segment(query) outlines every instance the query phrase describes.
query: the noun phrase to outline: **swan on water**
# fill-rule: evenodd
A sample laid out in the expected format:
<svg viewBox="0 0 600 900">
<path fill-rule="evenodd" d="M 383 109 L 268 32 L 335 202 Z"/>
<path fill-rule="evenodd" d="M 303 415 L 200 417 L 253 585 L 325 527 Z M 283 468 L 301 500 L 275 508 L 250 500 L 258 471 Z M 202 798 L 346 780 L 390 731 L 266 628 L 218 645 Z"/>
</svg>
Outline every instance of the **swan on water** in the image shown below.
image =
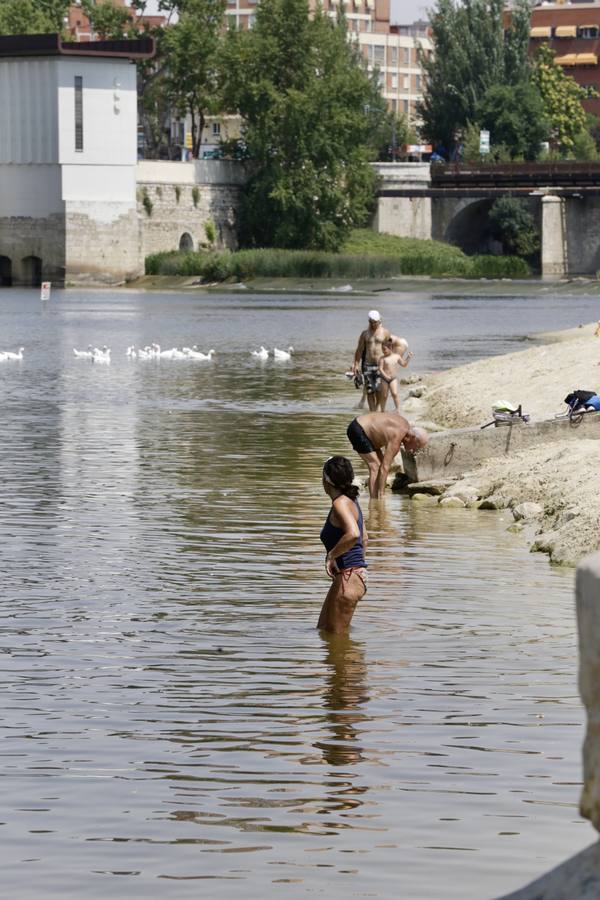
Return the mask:
<svg viewBox="0 0 600 900">
<path fill-rule="evenodd" d="M 73 352 L 76 358 L 89 359 L 93 359 L 93 349 L 91 345 L 88 345 L 87 350 L 78 350 L 73 347 Z"/>
<path fill-rule="evenodd" d="M 23 356 L 24 348 L 20 347 L 18 351 L 19 352 L 3 351 L 2 355 L 2 359 L 7 360 L 22 360 Z"/>
<path fill-rule="evenodd" d="M 96 363 L 110 364 L 110 349 L 105 344 L 101 349 L 96 347 L 93 348 L 93 352 L 92 361 Z"/>
<path fill-rule="evenodd" d="M 261 345 L 260 350 L 256 351 L 255 350 L 251 351 L 251 355 L 255 358 L 262 360 L 268 359 L 269 353 L 265 347 Z"/>
<path fill-rule="evenodd" d="M 289 346 L 287 351 L 279 349 L 275 347 L 273 351 L 274 359 L 282 361 L 290 360 L 294 349 L 292 346 Z"/>
</svg>

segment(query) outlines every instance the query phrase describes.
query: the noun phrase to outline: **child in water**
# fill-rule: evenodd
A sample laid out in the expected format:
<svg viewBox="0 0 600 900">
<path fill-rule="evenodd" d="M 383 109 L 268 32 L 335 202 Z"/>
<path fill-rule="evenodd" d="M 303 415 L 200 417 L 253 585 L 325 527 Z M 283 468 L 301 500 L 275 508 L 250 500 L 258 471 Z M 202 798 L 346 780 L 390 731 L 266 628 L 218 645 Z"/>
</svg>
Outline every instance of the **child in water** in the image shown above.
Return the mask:
<svg viewBox="0 0 600 900">
<path fill-rule="evenodd" d="M 377 411 L 384 412 L 389 392 L 392 396 L 396 412 L 400 413 L 400 406 L 397 377 L 398 372 L 400 367 L 406 367 L 413 355 L 404 339 L 392 336 L 382 342 L 382 348 L 383 354 L 378 363 L 378 369 L 381 380 L 377 392 Z"/>
</svg>

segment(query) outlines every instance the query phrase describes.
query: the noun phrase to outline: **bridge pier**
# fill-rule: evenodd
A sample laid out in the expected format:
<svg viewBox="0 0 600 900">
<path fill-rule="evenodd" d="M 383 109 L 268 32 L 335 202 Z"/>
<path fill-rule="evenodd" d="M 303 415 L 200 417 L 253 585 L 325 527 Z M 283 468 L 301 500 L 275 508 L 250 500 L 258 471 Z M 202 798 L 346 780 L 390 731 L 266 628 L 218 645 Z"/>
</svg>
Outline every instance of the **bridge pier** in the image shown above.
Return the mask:
<svg viewBox="0 0 600 900">
<path fill-rule="evenodd" d="M 542 195 L 541 273 L 543 278 L 551 278 L 562 277 L 567 274 L 568 267 L 565 218 L 565 199 L 559 196 L 548 194 Z"/>
</svg>

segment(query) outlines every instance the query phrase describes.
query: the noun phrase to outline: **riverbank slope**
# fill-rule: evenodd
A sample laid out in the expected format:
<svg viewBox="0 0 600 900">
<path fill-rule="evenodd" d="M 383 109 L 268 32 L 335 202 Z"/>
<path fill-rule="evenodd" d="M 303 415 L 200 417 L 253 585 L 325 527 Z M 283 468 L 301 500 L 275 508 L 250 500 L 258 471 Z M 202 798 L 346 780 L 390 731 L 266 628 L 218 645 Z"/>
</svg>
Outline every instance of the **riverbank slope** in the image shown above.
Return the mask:
<svg viewBox="0 0 600 900">
<path fill-rule="evenodd" d="M 543 336 L 548 342 L 519 352 L 485 359 L 425 378 L 421 399 L 410 398 L 404 407 L 410 419 L 430 420 L 445 428 L 479 426 L 491 420 L 491 405 L 500 400 L 519 404 L 535 420 L 546 419 L 566 411 L 564 399 L 572 390 L 581 389 L 600 392 L 600 337 L 595 336 L 596 327 L 595 323 L 579 328 Z M 554 563 L 575 566 L 581 557 L 600 548 L 600 493 L 598 489 L 599 441 L 583 439 L 543 445 L 488 461 L 474 472 L 466 473 L 461 481 L 464 496 L 476 493 L 479 499 L 494 498 L 487 505 L 495 508 L 516 507 L 529 500 L 539 508 L 528 507 L 528 513 L 516 527 L 525 528 L 533 550 L 547 551 Z"/>
</svg>

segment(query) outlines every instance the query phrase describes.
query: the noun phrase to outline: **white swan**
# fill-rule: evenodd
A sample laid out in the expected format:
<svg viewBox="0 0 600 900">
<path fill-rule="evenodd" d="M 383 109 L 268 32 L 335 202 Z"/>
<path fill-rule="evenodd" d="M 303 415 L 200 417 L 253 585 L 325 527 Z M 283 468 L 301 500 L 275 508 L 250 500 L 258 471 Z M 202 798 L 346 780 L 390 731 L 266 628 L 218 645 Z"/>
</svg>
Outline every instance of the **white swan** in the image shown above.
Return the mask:
<svg viewBox="0 0 600 900">
<path fill-rule="evenodd" d="M 101 349 L 97 348 L 98 347 L 93 348 L 93 352 L 92 361 L 96 363 L 110 364 L 110 349 L 105 344 Z"/>
<path fill-rule="evenodd" d="M 251 355 L 255 358 L 262 360 L 267 360 L 269 355 L 268 351 L 265 347 L 261 345 L 260 350 L 256 351 L 255 350 L 251 351 Z"/>
<path fill-rule="evenodd" d="M 73 347 L 73 352 L 76 358 L 88 359 L 92 359 L 93 355 L 93 350 L 91 345 L 88 345 L 87 350 L 78 350 Z"/>
<path fill-rule="evenodd" d="M 294 349 L 292 346 L 289 346 L 287 351 L 281 350 L 275 347 L 273 351 L 274 359 L 282 361 L 290 360 Z"/>
<path fill-rule="evenodd" d="M 210 361 L 215 353 L 215 350 L 211 348 L 206 355 L 200 351 L 197 352 L 195 358 L 201 360 Z"/>
<path fill-rule="evenodd" d="M 19 360 L 19 361 L 23 359 L 23 354 L 24 348 L 20 347 L 18 352 L 4 351 L 3 358 L 7 360 Z"/>
</svg>

